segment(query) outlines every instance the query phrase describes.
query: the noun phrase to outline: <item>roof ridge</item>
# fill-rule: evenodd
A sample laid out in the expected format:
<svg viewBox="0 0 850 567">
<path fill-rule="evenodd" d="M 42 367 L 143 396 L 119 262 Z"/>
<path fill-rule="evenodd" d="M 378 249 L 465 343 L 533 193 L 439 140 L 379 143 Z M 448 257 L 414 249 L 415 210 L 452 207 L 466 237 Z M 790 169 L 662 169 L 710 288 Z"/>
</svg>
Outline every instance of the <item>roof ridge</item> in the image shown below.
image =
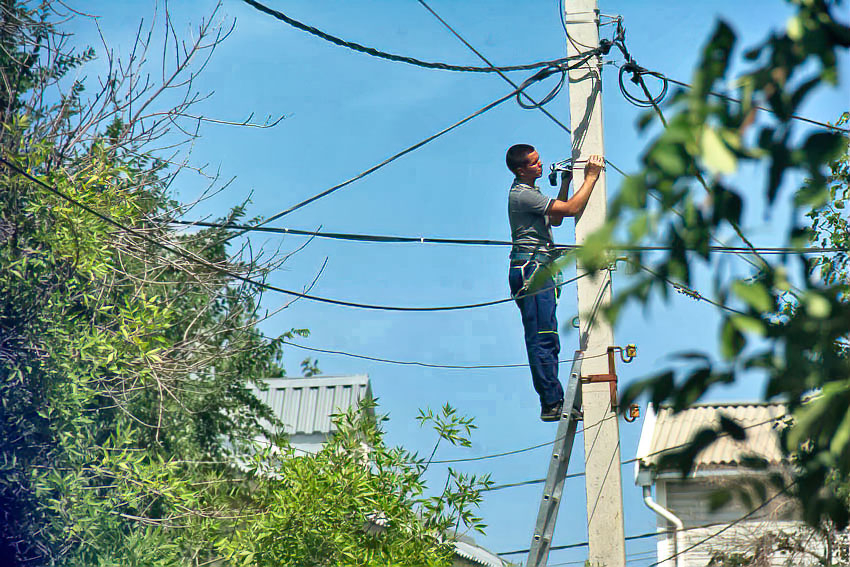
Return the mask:
<svg viewBox="0 0 850 567">
<path fill-rule="evenodd" d="M 784 402 L 747 401 L 734 401 L 730 402 L 705 402 L 692 404 L 680 411 L 686 411 L 690 409 L 709 408 L 732 407 L 785 407 L 788 405 Z M 673 405 L 671 404 L 660 404 L 658 407 L 659 410 L 664 409 L 672 409 Z"/>
</svg>

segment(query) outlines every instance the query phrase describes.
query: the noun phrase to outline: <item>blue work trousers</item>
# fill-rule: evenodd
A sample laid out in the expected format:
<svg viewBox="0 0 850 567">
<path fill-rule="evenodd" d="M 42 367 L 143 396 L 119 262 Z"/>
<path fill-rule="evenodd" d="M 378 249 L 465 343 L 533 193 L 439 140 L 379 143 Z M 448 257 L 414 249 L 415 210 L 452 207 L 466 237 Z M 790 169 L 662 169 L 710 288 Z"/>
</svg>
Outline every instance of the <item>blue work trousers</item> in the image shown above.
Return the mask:
<svg viewBox="0 0 850 567">
<path fill-rule="evenodd" d="M 550 407 L 563 399 L 563 389 L 558 377 L 558 358 L 560 346 L 556 316 L 556 290 L 554 281 L 551 277 L 536 281 L 534 289 L 524 289 L 536 270 L 545 268 L 540 263 L 533 262 L 511 262 L 508 278 L 511 292 L 520 310 L 525 333 L 525 340 L 530 370 L 534 387 L 540 398 L 542 406 Z"/>
</svg>

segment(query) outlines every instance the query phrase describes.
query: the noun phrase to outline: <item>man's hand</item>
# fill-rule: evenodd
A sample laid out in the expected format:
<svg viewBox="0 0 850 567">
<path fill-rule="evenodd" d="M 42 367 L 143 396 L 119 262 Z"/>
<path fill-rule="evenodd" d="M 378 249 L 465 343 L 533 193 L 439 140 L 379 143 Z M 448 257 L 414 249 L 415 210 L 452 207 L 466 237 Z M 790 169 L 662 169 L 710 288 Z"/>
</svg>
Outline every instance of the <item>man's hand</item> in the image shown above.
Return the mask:
<svg viewBox="0 0 850 567">
<path fill-rule="evenodd" d="M 584 173 L 586 178 L 597 179 L 604 165 L 604 158 L 599 155 L 590 155 L 587 160 Z"/>
<path fill-rule="evenodd" d="M 584 209 L 597 182 L 604 165 L 604 158 L 599 155 L 590 155 L 587 160 L 584 171 L 584 180 L 580 188 L 569 199 L 565 199 L 567 191 L 567 186 L 563 184 L 558 198 L 552 202 L 547 212 L 552 226 L 559 226 L 564 217 L 573 217 L 581 214 Z"/>
</svg>

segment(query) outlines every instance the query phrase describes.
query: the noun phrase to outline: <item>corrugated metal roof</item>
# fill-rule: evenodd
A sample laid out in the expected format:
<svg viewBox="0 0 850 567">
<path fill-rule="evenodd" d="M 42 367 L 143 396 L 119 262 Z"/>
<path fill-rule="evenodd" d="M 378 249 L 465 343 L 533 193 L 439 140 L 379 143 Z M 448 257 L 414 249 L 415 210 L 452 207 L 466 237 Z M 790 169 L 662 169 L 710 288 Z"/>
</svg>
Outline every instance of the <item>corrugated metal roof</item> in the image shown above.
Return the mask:
<svg viewBox="0 0 850 567">
<path fill-rule="evenodd" d="M 454 541 L 455 554 L 476 564 L 488 567 L 504 567 L 506 564 L 499 556 L 473 543 L 465 541 Z"/>
<path fill-rule="evenodd" d="M 333 429 L 331 421 L 331 414 L 344 412 L 366 397 L 372 395 L 368 375 L 353 375 L 351 376 L 318 376 L 306 378 L 271 378 L 264 380 L 269 386 L 268 391 L 262 391 L 252 386 L 253 391 L 259 399 L 268 404 L 276 415 L 285 425 L 285 432 L 290 435 L 297 434 L 330 433 Z"/>
<path fill-rule="evenodd" d="M 669 407 L 660 407 L 653 419 L 647 418 L 643 426 L 651 430 L 641 432 L 641 444 L 638 456 L 640 467 L 656 466 L 661 453 L 688 443 L 702 428 L 718 425 L 720 413 L 733 419 L 746 429 L 747 437 L 745 441 L 736 441 L 727 435 L 721 437 L 698 455 L 694 463 L 696 468 L 737 466 L 744 455 L 758 455 L 774 465 L 782 463 L 782 456 L 778 441 L 777 428 L 783 426 L 780 418 L 787 413 L 784 404 L 772 403 L 730 403 L 726 404 L 700 404 L 675 414 Z M 643 442 L 645 438 L 651 440 L 647 443 Z"/>
</svg>

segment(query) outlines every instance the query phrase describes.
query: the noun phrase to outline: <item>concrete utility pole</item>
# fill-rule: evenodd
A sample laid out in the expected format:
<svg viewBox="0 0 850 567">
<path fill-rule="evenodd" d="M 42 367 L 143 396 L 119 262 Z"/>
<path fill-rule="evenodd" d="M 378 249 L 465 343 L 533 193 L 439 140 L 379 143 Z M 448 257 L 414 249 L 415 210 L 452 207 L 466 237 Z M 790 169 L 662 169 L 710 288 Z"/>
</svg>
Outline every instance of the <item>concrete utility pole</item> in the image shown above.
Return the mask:
<svg viewBox="0 0 850 567">
<path fill-rule="evenodd" d="M 581 367 L 586 469 L 586 486 L 590 565 L 594 567 L 625 567 L 625 555 L 618 415 L 615 409 L 610 380 L 613 373 L 613 352 L 606 356 L 609 347 L 614 346 L 613 328 L 601 315 L 600 308 L 610 303 L 612 291 L 610 272 L 604 269 L 595 276 L 578 280 L 578 306 L 580 318 L 581 345 L 585 358 Z M 590 154 L 605 155 L 603 145 L 601 57 L 594 57 L 584 65 L 569 72 L 569 91 L 573 160 L 581 162 L 574 167 L 574 187 L 582 186 L 584 162 Z M 599 46 L 599 13 L 596 0 L 566 0 L 565 20 L 568 33 L 568 55 L 575 55 Z M 605 222 L 607 211 L 606 174 L 603 170 L 582 216 L 576 218 L 576 243 L 580 244 Z M 583 267 L 578 265 L 578 274 L 584 273 Z"/>
</svg>

